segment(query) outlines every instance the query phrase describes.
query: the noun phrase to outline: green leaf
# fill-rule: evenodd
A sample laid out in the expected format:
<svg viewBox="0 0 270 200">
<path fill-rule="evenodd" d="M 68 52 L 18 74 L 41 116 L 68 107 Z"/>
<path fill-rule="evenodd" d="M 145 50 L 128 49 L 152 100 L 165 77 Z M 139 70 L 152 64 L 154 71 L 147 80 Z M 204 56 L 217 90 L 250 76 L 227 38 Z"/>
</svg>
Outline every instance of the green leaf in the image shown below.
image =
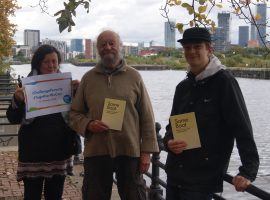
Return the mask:
<svg viewBox="0 0 270 200">
<path fill-rule="evenodd" d="M 205 6 L 200 6 L 198 9 L 199 13 L 204 13 L 206 11 L 207 7 L 207 5 Z"/>
<path fill-rule="evenodd" d="M 202 5 L 204 5 L 206 1 L 207 0 L 199 0 L 199 4 Z"/>
<path fill-rule="evenodd" d="M 187 8 L 187 9 L 189 13 L 189 15 L 192 15 L 194 12 L 193 6 L 192 8 L 191 6 Z"/>
<path fill-rule="evenodd" d="M 182 7 L 186 8 L 191 7 L 191 5 L 187 3 L 184 3 L 183 2 Z"/>
<path fill-rule="evenodd" d="M 176 27 L 181 34 L 183 32 L 183 28 L 184 24 L 182 23 L 178 23 L 177 22 Z"/>
</svg>

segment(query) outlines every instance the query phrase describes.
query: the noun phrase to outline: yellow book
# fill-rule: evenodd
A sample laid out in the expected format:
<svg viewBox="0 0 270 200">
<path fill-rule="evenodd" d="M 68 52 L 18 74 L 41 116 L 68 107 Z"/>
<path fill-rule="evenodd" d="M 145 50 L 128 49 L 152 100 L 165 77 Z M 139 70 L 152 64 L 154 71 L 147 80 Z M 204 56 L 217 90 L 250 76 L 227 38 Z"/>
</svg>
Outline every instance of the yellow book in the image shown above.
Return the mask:
<svg viewBox="0 0 270 200">
<path fill-rule="evenodd" d="M 177 115 L 175 115 L 170 117 L 170 121 L 172 129 L 174 139 L 177 139 L 185 141 L 187 144 L 187 148 L 185 149 L 192 149 L 201 147 L 200 139 L 199 137 L 197 125 L 194 111 L 190 113 L 188 113 Z"/>
<path fill-rule="evenodd" d="M 105 99 L 102 117 L 101 121 L 102 121 L 108 125 L 110 129 L 117 130 L 121 131 L 123 122 L 124 115 L 125 111 L 126 102 L 127 101 L 114 99 L 106 98 Z"/>
</svg>

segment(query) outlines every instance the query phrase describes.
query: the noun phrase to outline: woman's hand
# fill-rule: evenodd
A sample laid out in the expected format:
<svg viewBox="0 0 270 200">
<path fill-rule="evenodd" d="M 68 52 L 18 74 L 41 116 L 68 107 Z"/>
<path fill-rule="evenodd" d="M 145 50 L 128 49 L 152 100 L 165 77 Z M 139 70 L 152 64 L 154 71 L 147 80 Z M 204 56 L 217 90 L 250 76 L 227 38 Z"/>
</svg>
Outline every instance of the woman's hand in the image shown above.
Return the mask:
<svg viewBox="0 0 270 200">
<path fill-rule="evenodd" d="M 15 99 L 19 102 L 24 102 L 25 100 L 25 98 L 24 93 L 22 88 L 18 87 L 17 87 L 14 94 Z"/>
<path fill-rule="evenodd" d="M 183 150 L 185 150 L 187 146 L 186 142 L 184 141 L 171 139 L 171 140 L 168 141 L 167 146 L 170 151 L 176 154 L 179 154 L 183 152 Z"/>
</svg>

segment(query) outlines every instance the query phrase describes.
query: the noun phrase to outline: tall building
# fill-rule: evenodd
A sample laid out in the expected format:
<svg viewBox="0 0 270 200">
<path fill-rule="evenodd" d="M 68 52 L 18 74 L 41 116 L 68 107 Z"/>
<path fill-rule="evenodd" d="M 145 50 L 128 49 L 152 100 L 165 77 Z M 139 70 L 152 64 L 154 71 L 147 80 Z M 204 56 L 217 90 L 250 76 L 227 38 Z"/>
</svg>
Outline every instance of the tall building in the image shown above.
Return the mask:
<svg viewBox="0 0 270 200">
<path fill-rule="evenodd" d="M 83 52 L 83 39 L 71 39 L 70 53 L 71 52 Z"/>
<path fill-rule="evenodd" d="M 218 27 L 220 27 L 224 28 L 225 38 L 225 42 L 229 44 L 231 43 L 230 33 L 231 25 L 231 17 L 230 13 L 224 12 L 220 13 L 218 13 Z"/>
<path fill-rule="evenodd" d="M 259 33 L 257 33 L 257 40 L 259 41 L 259 45 L 262 46 L 264 45 L 262 44 L 266 42 L 266 25 L 267 9 L 267 5 L 265 4 L 257 4 L 257 15 L 260 15 L 260 19 L 257 21 L 258 29 Z"/>
<path fill-rule="evenodd" d="M 164 26 L 165 32 L 164 30 L 165 38 L 165 47 L 171 48 L 175 48 L 175 22 L 165 22 Z"/>
<path fill-rule="evenodd" d="M 93 59 L 93 52 L 92 43 L 91 39 L 85 39 L 85 58 L 89 59 Z"/>
<path fill-rule="evenodd" d="M 243 47 L 247 47 L 248 46 L 249 36 L 249 26 L 239 26 L 239 46 Z"/>
<path fill-rule="evenodd" d="M 37 49 L 40 44 L 40 30 L 33 30 L 28 29 L 24 30 L 24 45 L 25 45 L 29 46 L 32 51 L 32 52 L 36 49 Z"/>
<path fill-rule="evenodd" d="M 217 27 L 215 31 L 212 36 L 212 38 L 213 42 L 212 40 L 214 50 L 217 52 L 224 52 L 228 50 L 228 44 L 226 42 L 226 32 L 224 28 L 222 27 Z"/>
<path fill-rule="evenodd" d="M 257 40 L 256 32 L 256 28 L 255 25 L 251 24 L 250 38 L 250 40 Z"/>
<path fill-rule="evenodd" d="M 231 29 L 231 14 L 227 12 L 221 12 L 223 13 L 218 13 L 218 26 L 219 28 L 223 28 L 223 33 L 221 34 L 224 34 L 222 38 L 225 41 L 220 41 L 224 46 L 225 47 L 221 47 L 226 51 L 229 50 L 231 45 L 231 39 L 230 35 Z"/>
</svg>

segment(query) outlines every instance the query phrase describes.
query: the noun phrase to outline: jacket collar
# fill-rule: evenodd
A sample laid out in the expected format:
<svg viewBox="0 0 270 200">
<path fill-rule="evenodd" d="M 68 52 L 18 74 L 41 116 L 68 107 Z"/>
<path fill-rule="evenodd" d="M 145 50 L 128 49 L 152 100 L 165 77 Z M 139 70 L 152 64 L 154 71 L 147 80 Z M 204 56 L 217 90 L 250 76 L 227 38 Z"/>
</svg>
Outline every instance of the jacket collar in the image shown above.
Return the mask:
<svg viewBox="0 0 270 200">
<path fill-rule="evenodd" d="M 190 70 L 188 73 L 188 77 L 192 79 L 195 79 L 195 81 L 200 81 L 209 77 L 215 74 L 219 71 L 227 68 L 223 65 L 222 65 L 220 61 L 216 56 L 212 55 L 210 58 L 210 62 L 209 63 L 206 67 L 204 71 L 203 71 L 195 77 Z"/>
</svg>

